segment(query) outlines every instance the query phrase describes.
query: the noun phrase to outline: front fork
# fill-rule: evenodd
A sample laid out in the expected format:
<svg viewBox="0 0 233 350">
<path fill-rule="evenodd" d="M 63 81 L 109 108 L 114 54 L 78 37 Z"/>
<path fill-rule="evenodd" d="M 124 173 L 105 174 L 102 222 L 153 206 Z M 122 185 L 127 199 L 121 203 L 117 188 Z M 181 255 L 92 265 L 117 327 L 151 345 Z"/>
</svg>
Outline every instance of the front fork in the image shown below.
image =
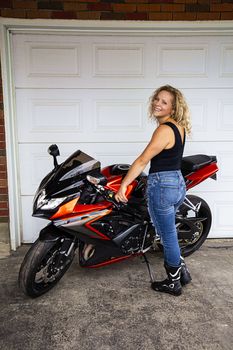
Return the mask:
<svg viewBox="0 0 233 350">
<path fill-rule="evenodd" d="M 40 231 L 39 238 L 39 240 L 46 242 L 60 242 L 59 248 L 59 252 L 56 256 L 56 258 L 54 262 L 55 268 L 59 268 L 64 265 L 64 260 L 65 262 L 65 266 L 73 257 L 74 253 L 79 244 L 79 242 L 77 238 L 61 230 L 55 226 L 51 223 Z"/>
<path fill-rule="evenodd" d="M 63 238 L 59 241 L 61 242 L 61 246 L 59 250 L 59 254 L 56 256 L 55 263 L 55 267 L 58 268 L 63 267 L 66 265 L 72 260 L 75 253 L 75 245 L 77 244 L 75 239 L 72 240 L 68 238 Z"/>
</svg>

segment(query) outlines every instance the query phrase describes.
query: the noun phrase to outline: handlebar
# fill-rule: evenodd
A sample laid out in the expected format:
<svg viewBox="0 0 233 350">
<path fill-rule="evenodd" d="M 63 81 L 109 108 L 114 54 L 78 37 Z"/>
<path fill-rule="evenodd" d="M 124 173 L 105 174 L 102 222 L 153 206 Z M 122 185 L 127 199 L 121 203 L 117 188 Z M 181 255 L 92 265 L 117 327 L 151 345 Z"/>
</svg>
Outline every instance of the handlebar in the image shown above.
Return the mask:
<svg viewBox="0 0 233 350">
<path fill-rule="evenodd" d="M 99 193 L 118 210 L 121 210 L 138 218 L 141 219 L 141 213 L 138 212 L 135 208 L 131 208 L 128 204 L 129 203 L 117 202 L 115 199 L 115 192 L 111 190 L 105 188 L 101 185 L 94 185 L 94 186 Z"/>
<path fill-rule="evenodd" d="M 111 190 L 107 189 L 102 186 L 101 193 L 106 200 L 112 204 L 113 204 L 114 207 L 119 210 L 125 207 L 126 205 L 126 204 L 121 202 L 117 202 L 115 198 L 115 192 Z"/>
<path fill-rule="evenodd" d="M 92 186 L 109 202 L 118 210 L 123 209 L 127 204 L 120 202 L 120 203 L 115 200 L 115 192 L 109 189 L 107 189 L 103 186 L 99 184 L 93 184 L 92 182 Z"/>
<path fill-rule="evenodd" d="M 141 214 L 135 209 L 137 208 L 129 208 L 131 207 L 127 204 L 129 203 L 117 202 L 115 199 L 115 192 L 109 189 L 106 189 L 103 184 L 105 183 L 100 184 L 99 181 L 95 181 L 96 179 L 97 178 L 93 178 L 93 179 L 91 177 L 87 178 L 88 181 L 96 190 L 98 192 L 109 202 L 114 206 L 114 208 L 118 210 L 122 210 L 128 213 L 137 217 L 141 218 Z"/>
</svg>

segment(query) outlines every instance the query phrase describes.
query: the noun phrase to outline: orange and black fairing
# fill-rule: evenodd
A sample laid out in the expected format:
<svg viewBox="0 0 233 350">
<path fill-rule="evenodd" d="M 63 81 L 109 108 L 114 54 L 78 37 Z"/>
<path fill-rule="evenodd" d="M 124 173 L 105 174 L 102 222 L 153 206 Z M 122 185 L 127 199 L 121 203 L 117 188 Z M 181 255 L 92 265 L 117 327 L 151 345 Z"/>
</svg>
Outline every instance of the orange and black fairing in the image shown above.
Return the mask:
<svg viewBox="0 0 233 350">
<path fill-rule="evenodd" d="M 79 203 L 83 201 L 82 196 L 70 201 L 62 205 L 58 208 L 57 212 L 52 215 L 50 219 L 51 220 L 57 223 L 57 225 L 61 226 L 66 229 L 72 230 L 74 232 L 79 232 L 79 234 L 85 235 L 90 238 L 106 240 L 110 240 L 114 234 L 114 231 L 111 225 L 108 221 L 104 222 L 104 217 L 110 214 L 113 210 L 112 205 L 109 201 L 107 201 L 100 197 L 97 201 L 97 203 L 90 204 L 86 203 Z M 122 180 L 122 176 L 116 175 L 109 178 L 105 188 L 112 191 L 116 193 L 120 186 Z M 137 185 L 138 181 L 134 181 L 128 187 L 126 195 L 130 197 L 130 195 Z M 84 194 L 84 198 L 86 199 L 86 194 Z"/>
<path fill-rule="evenodd" d="M 112 177 L 108 178 L 108 181 L 105 187 L 105 188 L 115 192 L 115 193 L 119 190 L 122 180 L 123 177 L 119 175 L 114 175 L 116 176 L 110 176 Z M 138 182 L 139 181 L 135 180 L 130 184 L 128 185 L 126 193 L 126 197 L 128 198 L 134 190 L 138 184 Z"/>
<path fill-rule="evenodd" d="M 130 168 L 130 164 L 114 164 L 101 169 L 101 173 L 106 177 L 108 182 L 107 183 L 106 188 L 116 192 L 119 190 L 122 180 L 127 173 Z M 129 198 L 134 192 L 138 187 L 138 186 L 142 179 L 146 179 L 147 175 L 143 172 L 127 187 L 126 197 Z"/>
<path fill-rule="evenodd" d="M 94 227 L 93 223 L 101 219 L 105 216 L 111 213 L 112 209 L 112 204 L 106 201 L 103 201 L 99 203 L 91 204 L 79 204 L 78 199 L 74 199 L 69 202 L 61 206 L 58 210 L 50 219 L 58 226 L 62 226 L 62 228 L 68 229 L 74 233 L 77 232 L 88 235 L 91 238 L 95 238 L 105 240 L 111 239 L 105 234 L 98 230 Z"/>
<path fill-rule="evenodd" d="M 85 187 L 86 176 L 100 171 L 100 162 L 83 152 L 79 150 L 75 152 L 61 164 L 56 166 L 41 182 L 35 194 L 33 205 L 33 216 L 49 218 L 55 214 L 61 205 L 63 210 L 67 211 L 66 206 L 70 204 L 69 198 L 73 200 L 82 194 L 82 188 Z"/>
</svg>

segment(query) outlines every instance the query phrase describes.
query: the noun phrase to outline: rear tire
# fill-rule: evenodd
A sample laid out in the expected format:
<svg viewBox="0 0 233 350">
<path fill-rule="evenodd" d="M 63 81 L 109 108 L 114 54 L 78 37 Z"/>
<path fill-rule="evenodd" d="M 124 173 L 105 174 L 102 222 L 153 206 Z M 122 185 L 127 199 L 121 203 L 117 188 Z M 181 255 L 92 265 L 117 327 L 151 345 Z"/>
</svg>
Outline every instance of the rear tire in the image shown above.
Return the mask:
<svg viewBox="0 0 233 350">
<path fill-rule="evenodd" d="M 55 286 L 56 284 L 62 277 L 71 265 L 74 255 L 74 249 L 68 257 L 63 256 L 59 264 L 59 267 L 57 267 L 56 260 L 61 257 L 60 252 L 62 244 L 61 238 L 57 240 L 55 241 L 43 241 L 37 240 L 31 247 L 27 253 L 22 263 L 19 273 L 19 286 L 22 291 L 27 295 L 34 298 L 39 296 L 45 293 Z"/>
</svg>

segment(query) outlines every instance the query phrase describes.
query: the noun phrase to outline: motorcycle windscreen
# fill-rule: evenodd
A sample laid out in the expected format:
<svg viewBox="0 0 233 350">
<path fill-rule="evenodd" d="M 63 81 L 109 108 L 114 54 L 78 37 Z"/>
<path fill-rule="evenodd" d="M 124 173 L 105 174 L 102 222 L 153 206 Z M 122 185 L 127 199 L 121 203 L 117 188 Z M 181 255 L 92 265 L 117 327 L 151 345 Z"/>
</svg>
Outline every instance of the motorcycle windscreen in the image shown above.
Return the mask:
<svg viewBox="0 0 233 350">
<path fill-rule="evenodd" d="M 61 164 L 55 170 L 52 177 L 50 177 L 48 181 L 45 185 L 46 194 L 52 197 L 60 197 L 68 195 L 77 192 L 78 188 L 82 186 L 87 175 L 97 171 L 100 172 L 100 162 L 96 160 L 82 151 L 79 150 L 74 153 L 67 159 Z"/>
<path fill-rule="evenodd" d="M 86 174 L 93 171 L 94 170 L 99 170 L 100 168 L 100 162 L 83 152 L 79 150 L 72 154 L 62 165 L 59 170 L 58 174 L 60 177 L 60 181 L 65 181 L 63 180 L 71 179 L 79 175 Z"/>
</svg>

